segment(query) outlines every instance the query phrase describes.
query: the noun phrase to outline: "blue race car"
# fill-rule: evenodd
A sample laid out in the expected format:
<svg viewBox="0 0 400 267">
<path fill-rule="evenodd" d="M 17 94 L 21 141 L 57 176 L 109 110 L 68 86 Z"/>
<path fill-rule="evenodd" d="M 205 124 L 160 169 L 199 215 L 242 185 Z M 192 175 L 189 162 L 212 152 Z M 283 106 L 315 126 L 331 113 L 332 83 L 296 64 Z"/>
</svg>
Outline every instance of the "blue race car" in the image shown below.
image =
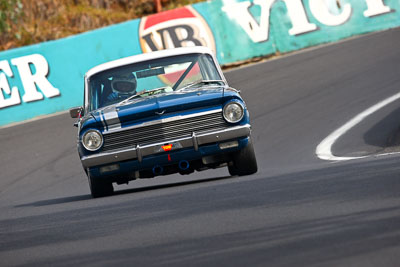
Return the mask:
<svg viewBox="0 0 400 267">
<path fill-rule="evenodd" d="M 94 198 L 113 194 L 113 183 L 122 184 L 140 178 L 149 178 L 176 173 L 186 174 L 207 169 L 227 166 L 231 175 L 249 175 L 257 172 L 257 164 L 251 137 L 251 129 L 248 110 L 238 91 L 229 87 L 213 53 L 206 47 L 193 47 L 166 50 L 124 58 L 99 65 L 89 70 L 85 76 L 84 106 L 70 109 L 71 117 L 78 118 L 78 150 L 82 165 L 88 177 L 91 193 Z"/>
</svg>

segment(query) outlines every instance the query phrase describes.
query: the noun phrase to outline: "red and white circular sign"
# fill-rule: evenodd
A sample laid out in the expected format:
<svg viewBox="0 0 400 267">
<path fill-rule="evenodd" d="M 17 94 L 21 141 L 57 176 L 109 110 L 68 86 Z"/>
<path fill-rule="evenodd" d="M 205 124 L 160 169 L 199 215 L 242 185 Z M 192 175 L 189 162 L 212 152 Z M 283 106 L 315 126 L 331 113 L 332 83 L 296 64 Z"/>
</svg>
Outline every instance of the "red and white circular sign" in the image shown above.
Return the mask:
<svg viewBox="0 0 400 267">
<path fill-rule="evenodd" d="M 139 28 L 139 35 L 141 48 L 143 53 L 179 47 L 202 46 L 207 46 L 215 52 L 215 41 L 212 32 L 210 28 L 202 16 L 193 8 L 189 6 L 184 7 L 156 14 L 142 18 Z"/>
</svg>

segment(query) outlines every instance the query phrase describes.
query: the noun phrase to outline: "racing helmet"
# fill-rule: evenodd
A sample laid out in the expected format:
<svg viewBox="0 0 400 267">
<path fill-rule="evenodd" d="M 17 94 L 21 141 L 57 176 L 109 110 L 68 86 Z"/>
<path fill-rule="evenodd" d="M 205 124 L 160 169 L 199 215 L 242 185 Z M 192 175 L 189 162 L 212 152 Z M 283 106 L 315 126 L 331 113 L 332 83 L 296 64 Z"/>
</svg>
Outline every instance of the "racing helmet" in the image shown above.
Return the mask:
<svg viewBox="0 0 400 267">
<path fill-rule="evenodd" d="M 137 83 L 136 77 L 133 73 L 129 72 L 130 73 L 122 74 L 118 74 L 113 77 L 111 83 L 111 87 L 113 91 L 114 92 L 120 95 L 132 95 L 136 93 Z"/>
</svg>

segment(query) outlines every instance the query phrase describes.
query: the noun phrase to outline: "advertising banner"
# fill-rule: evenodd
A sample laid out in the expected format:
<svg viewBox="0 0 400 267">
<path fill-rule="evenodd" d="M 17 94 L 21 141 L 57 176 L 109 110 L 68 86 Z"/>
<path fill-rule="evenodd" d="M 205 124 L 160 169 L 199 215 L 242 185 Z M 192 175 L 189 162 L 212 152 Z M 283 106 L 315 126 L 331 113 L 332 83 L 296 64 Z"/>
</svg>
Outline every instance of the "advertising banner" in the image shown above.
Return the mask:
<svg viewBox="0 0 400 267">
<path fill-rule="evenodd" d="M 108 61 L 142 53 L 185 46 L 208 46 L 215 52 L 221 65 L 243 61 L 256 57 L 288 52 L 319 44 L 337 41 L 351 36 L 400 26 L 400 1 L 396 0 L 214 0 L 180 8 L 58 40 L 6 51 L 0 52 L 0 126 L 66 110 L 74 106 L 83 105 L 83 76 L 90 68 Z"/>
<path fill-rule="evenodd" d="M 231 25 L 229 29 L 234 29 L 234 38 L 223 39 L 226 44 L 227 48 L 237 40 L 243 42 L 250 41 L 249 49 L 252 56 L 257 56 L 262 50 L 264 55 L 270 52 L 266 47 L 271 47 L 280 52 L 288 52 L 323 43 L 332 42 L 355 35 L 400 26 L 400 1 L 396 0 L 282 0 L 254 0 L 234 1 L 227 0 L 223 1 L 213 1 L 207 5 L 207 13 L 213 14 L 213 25 L 220 25 L 219 19 L 225 21 L 225 25 Z M 238 59 L 234 58 L 227 58 L 222 62 L 230 62 Z M 210 10 L 219 10 L 213 12 Z"/>
</svg>

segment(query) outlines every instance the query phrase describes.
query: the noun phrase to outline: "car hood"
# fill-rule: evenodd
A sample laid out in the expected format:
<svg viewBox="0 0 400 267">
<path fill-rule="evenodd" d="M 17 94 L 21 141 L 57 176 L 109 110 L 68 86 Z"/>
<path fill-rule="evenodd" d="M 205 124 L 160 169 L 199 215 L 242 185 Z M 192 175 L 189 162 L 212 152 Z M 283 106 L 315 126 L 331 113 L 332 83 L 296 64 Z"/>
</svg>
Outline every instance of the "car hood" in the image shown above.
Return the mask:
<svg viewBox="0 0 400 267">
<path fill-rule="evenodd" d="M 143 98 L 135 98 L 121 105 L 115 104 L 92 112 L 91 114 L 97 122 L 101 122 L 106 130 L 128 126 L 132 124 L 139 123 L 150 120 L 159 118 L 162 116 L 167 116 L 172 113 L 221 105 L 224 101 L 224 87 L 214 87 L 209 89 L 186 90 L 164 94 Z"/>
</svg>

